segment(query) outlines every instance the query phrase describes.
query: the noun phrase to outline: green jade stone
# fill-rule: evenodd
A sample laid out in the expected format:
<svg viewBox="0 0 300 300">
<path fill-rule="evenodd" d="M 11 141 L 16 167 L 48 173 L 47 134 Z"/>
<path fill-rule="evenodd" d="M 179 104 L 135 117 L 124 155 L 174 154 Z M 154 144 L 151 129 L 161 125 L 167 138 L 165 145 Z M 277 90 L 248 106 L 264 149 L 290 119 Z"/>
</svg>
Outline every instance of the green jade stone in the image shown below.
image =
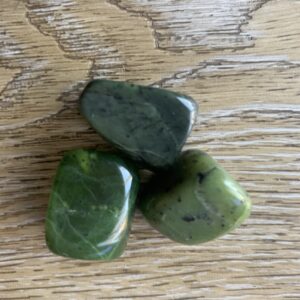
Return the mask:
<svg viewBox="0 0 300 300">
<path fill-rule="evenodd" d="M 197 104 L 188 96 L 157 88 L 136 85 L 128 83 L 105 80 L 94 80 L 87 85 L 82 94 L 80 100 L 80 109 L 83 116 L 87 119 L 91 126 L 107 140 L 113 144 L 143 166 L 155 168 L 166 168 L 173 164 L 180 154 L 180 152 L 191 130 L 197 114 Z"/>
<path fill-rule="evenodd" d="M 153 226 L 164 235 L 175 241 L 186 244 L 197 244 L 212 240 L 229 232 L 238 226 L 249 216 L 251 208 L 251 203 L 247 194 L 243 189 L 225 170 L 220 167 L 214 159 L 205 153 L 198 150 L 190 150 L 183 153 L 174 167 L 168 171 L 157 176 L 150 183 L 139 205 L 144 215 Z"/>
<path fill-rule="evenodd" d="M 56 254 L 77 259 L 92 260 L 109 260 L 119 257 L 125 248 L 133 215 L 139 180 L 131 166 L 117 156 L 93 150 L 76 150 L 65 153 L 56 174 L 48 208 L 46 220 L 46 239 L 49 249 Z"/>
</svg>

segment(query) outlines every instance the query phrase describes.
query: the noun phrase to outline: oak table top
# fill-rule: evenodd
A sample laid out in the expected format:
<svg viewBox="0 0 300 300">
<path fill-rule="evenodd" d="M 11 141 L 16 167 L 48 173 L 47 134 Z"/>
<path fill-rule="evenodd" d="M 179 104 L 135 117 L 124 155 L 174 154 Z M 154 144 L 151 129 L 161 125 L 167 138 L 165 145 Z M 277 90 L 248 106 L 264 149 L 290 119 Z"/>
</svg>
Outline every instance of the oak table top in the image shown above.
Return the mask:
<svg viewBox="0 0 300 300">
<path fill-rule="evenodd" d="M 165 0 L 0 0 L 0 285 L 0 299 L 174 299 L 300 299 L 300 21 L 300 0 Z M 107 143 L 91 129 L 78 112 L 78 96 L 87 82 L 93 78 L 105 78 L 161 87 L 188 94 L 200 104 L 198 119 L 185 148 L 200 148 L 213 156 L 247 189 L 253 200 L 253 213 L 241 228 L 217 240 L 198 246 L 185 246 L 169 240 L 150 227 L 138 211 L 136 214 L 127 249 L 122 258 L 112 262 L 76 261 L 52 255 L 47 249 L 44 239 L 44 220 L 52 178 L 64 151 L 81 147 L 90 148 L 109 149 Z"/>
</svg>

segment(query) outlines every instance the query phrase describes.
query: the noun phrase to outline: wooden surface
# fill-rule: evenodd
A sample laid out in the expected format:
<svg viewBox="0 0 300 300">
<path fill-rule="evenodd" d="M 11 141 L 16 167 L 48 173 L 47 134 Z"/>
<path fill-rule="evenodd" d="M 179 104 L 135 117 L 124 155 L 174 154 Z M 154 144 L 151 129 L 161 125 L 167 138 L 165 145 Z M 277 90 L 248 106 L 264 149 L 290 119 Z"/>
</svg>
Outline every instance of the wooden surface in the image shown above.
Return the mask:
<svg viewBox="0 0 300 300">
<path fill-rule="evenodd" d="M 300 299 L 300 32 L 300 0 L 109 0 L 0 0 L 0 277 L 0 299 L 190 299 Z M 80 147 L 109 148 L 79 115 L 77 101 L 79 93 L 88 80 L 100 77 L 160 86 L 189 94 L 197 100 L 201 108 L 197 123 L 187 144 L 187 148 L 199 147 L 217 158 L 241 183 L 249 191 L 254 203 L 252 216 L 240 229 L 218 240 L 198 246 L 185 246 L 171 242 L 150 227 L 137 212 L 127 250 L 122 258 L 111 263 L 74 261 L 52 255 L 46 248 L 44 240 L 44 218 L 52 179 L 63 151 Z"/>
</svg>

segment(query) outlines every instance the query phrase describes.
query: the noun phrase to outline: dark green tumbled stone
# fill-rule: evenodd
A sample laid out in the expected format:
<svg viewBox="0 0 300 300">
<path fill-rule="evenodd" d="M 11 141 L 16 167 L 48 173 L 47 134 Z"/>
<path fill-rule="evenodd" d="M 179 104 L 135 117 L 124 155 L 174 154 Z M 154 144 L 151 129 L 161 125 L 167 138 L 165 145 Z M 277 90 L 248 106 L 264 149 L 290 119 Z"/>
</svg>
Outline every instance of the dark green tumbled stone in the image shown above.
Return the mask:
<svg viewBox="0 0 300 300">
<path fill-rule="evenodd" d="M 150 223 L 158 230 L 171 239 L 184 244 L 195 244 L 205 242 L 216 238 L 227 233 L 237 227 L 249 216 L 251 208 L 251 203 L 247 194 L 243 189 L 225 170 L 220 167 L 214 159 L 205 153 L 198 150 L 190 150 L 183 153 L 178 162 L 173 168 L 166 172 L 159 175 L 150 182 L 144 196 L 140 202 L 140 207 L 143 213 Z"/>
<path fill-rule="evenodd" d="M 178 156 L 191 130 L 197 114 L 197 105 L 190 97 L 162 89 L 136 85 L 123 82 L 118 82 L 106 80 L 94 80 L 87 85 L 81 96 L 80 102 L 81 112 L 85 117 L 93 128 L 105 138 L 127 154 L 133 159 L 155 168 L 162 168 L 170 166 Z"/>
<path fill-rule="evenodd" d="M 56 254 L 78 259 L 93 260 L 108 260 L 120 257 L 126 245 L 132 219 L 138 187 L 138 178 L 131 166 L 117 156 L 93 150 L 75 150 L 65 154 L 60 164 L 55 178 L 48 208 L 46 220 L 46 239 L 49 249 Z"/>
</svg>

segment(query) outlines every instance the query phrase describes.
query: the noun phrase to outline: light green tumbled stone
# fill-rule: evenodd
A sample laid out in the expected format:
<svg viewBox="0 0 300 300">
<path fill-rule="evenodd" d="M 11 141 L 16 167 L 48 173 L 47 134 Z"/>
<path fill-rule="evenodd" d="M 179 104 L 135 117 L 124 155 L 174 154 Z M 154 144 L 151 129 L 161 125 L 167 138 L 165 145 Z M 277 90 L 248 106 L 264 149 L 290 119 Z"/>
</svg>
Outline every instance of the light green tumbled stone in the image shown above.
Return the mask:
<svg viewBox="0 0 300 300">
<path fill-rule="evenodd" d="M 54 182 L 48 207 L 46 222 L 46 239 L 49 249 L 56 254 L 78 259 L 93 260 L 109 260 L 119 257 L 124 251 L 129 233 L 134 210 L 139 181 L 135 171 L 132 166 L 117 156 L 93 150 L 74 150 L 65 154 L 58 168 Z"/>
<path fill-rule="evenodd" d="M 251 203 L 247 194 L 241 186 L 222 168 L 218 164 L 214 159 L 202 151 L 196 150 L 190 150 L 183 153 L 178 162 L 173 168 L 166 172 L 157 175 L 149 184 L 143 197 L 140 202 L 140 207 L 144 215 L 153 226 L 163 234 L 175 241 L 186 244 L 196 244 L 208 241 L 223 235 L 231 231 L 238 226 L 249 216 L 251 208 Z"/>
</svg>

